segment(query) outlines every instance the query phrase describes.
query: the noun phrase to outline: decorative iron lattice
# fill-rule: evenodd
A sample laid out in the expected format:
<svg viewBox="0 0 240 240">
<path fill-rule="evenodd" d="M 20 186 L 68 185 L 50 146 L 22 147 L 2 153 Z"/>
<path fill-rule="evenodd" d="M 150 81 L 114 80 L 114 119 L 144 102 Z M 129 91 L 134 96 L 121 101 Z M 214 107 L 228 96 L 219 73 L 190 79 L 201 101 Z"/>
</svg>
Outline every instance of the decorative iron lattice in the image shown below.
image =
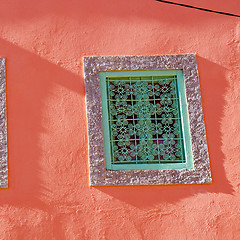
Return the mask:
<svg viewBox="0 0 240 240">
<path fill-rule="evenodd" d="M 106 77 L 108 115 L 111 151 L 111 164 L 130 164 L 173 163 L 186 163 L 184 146 L 178 90 L 177 79 L 176 75 L 169 76 L 115 77 Z"/>
</svg>

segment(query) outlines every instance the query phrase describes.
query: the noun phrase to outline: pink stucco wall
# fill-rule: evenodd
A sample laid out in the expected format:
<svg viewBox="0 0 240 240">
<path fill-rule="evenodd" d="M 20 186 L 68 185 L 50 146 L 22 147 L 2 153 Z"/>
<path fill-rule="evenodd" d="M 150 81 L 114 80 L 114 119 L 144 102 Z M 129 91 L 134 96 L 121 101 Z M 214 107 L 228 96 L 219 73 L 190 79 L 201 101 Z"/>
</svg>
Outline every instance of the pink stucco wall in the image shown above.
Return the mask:
<svg viewBox="0 0 240 240">
<path fill-rule="evenodd" d="M 0 2 L 0 56 L 6 57 L 7 84 L 9 166 L 9 188 L 0 190 L 0 240 L 23 240 L 73 239 L 108 240 L 182 240 L 187 239 L 208 240 L 213 239 L 236 240 L 240 239 L 240 191 L 239 170 L 240 148 L 240 72 L 239 68 L 240 54 L 240 19 L 159 3 L 153 0 L 41 0 L 13 0 Z M 181 53 L 196 53 L 197 57 L 213 182 L 209 185 L 114 187 L 101 187 L 90 188 L 88 180 L 88 157 L 86 112 L 82 57 L 96 55 L 143 55 L 178 54 Z M 182 2 L 208 8 L 240 14 L 240 0 L 204 0 L 198 1 L 182 0 Z"/>
</svg>

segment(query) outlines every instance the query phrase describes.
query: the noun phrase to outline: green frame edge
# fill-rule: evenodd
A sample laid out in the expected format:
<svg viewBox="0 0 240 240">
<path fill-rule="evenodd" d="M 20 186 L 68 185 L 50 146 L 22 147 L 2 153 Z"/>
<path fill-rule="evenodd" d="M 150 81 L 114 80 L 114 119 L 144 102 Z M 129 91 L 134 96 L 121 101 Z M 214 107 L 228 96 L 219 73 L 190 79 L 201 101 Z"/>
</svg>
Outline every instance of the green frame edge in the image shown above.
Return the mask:
<svg viewBox="0 0 240 240">
<path fill-rule="evenodd" d="M 111 71 L 99 71 L 100 83 L 101 98 L 102 108 L 102 122 L 103 128 L 104 148 L 104 152 L 106 169 L 113 170 L 163 170 L 167 169 L 171 170 L 176 169 L 193 169 L 193 159 L 191 142 L 191 138 L 188 113 L 187 106 L 186 91 L 184 78 L 183 71 L 179 69 L 173 69 L 165 70 L 157 69 L 155 70 L 143 70 Z M 180 104 L 181 120 L 183 133 L 184 145 L 184 149 L 186 157 L 186 163 L 160 164 L 161 163 L 152 164 L 127 164 L 115 165 L 111 163 L 111 153 L 110 136 L 108 118 L 107 94 L 106 87 L 106 77 L 110 77 L 141 76 L 149 76 L 147 75 L 156 76 L 162 76 L 173 75 L 177 76 L 177 84 Z"/>
</svg>

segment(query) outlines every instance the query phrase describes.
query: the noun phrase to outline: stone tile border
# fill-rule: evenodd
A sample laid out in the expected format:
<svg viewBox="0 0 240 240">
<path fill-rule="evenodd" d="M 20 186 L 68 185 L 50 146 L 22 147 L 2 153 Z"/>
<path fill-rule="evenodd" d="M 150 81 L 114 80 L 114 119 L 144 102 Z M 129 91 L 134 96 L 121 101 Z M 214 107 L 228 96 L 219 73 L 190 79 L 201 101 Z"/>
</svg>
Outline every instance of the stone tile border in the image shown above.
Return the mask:
<svg viewBox="0 0 240 240">
<path fill-rule="evenodd" d="M 208 183 L 212 182 L 209 160 L 204 121 L 202 109 L 201 97 L 196 60 L 196 54 L 186 54 L 182 55 L 143 56 L 116 56 L 94 57 L 83 57 L 87 108 L 88 125 L 89 159 L 90 185 L 95 186 L 122 185 L 151 185 L 174 184 L 181 184 Z M 186 90 L 191 137 L 194 169 L 158 170 L 122 170 L 118 171 L 110 170 L 106 170 L 104 156 L 104 148 L 102 128 L 102 114 L 101 107 L 100 84 L 99 71 L 154 70 L 159 70 L 161 69 L 180 69 L 183 71 Z"/>
<path fill-rule="evenodd" d="M 0 58 L 0 188 L 7 188 L 8 186 L 8 169 L 7 160 L 8 156 L 7 149 L 7 130 L 6 109 L 6 91 L 5 70 L 5 58 Z"/>
</svg>

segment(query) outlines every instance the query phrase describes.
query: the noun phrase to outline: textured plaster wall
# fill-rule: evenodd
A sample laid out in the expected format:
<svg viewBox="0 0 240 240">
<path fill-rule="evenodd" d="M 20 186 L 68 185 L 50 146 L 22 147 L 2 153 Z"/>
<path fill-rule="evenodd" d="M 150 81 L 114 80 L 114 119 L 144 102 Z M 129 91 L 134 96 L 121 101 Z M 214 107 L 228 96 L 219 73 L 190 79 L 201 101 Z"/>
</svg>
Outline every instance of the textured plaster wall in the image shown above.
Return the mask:
<svg viewBox="0 0 240 240">
<path fill-rule="evenodd" d="M 240 145 L 240 72 L 239 68 L 240 54 L 240 25 L 239 18 L 223 16 L 159 3 L 153 0 L 63 0 L 59 1 L 51 0 L 36 1 L 32 0 L 1 1 L 0 12 L 0 56 L 6 58 L 9 170 L 9 189 L 0 189 L 0 239 L 14 240 L 51 239 L 91 239 L 167 240 L 197 239 L 202 240 L 218 239 L 231 240 L 240 239 L 240 190 L 239 173 Z M 87 126 L 82 56 L 179 54 L 196 53 L 198 65 L 203 106 L 213 181 L 211 185 L 105 187 L 89 187 L 88 168 Z M 240 2 L 235 0 L 192 1 L 182 0 L 181 2 L 239 14 Z"/>
</svg>

